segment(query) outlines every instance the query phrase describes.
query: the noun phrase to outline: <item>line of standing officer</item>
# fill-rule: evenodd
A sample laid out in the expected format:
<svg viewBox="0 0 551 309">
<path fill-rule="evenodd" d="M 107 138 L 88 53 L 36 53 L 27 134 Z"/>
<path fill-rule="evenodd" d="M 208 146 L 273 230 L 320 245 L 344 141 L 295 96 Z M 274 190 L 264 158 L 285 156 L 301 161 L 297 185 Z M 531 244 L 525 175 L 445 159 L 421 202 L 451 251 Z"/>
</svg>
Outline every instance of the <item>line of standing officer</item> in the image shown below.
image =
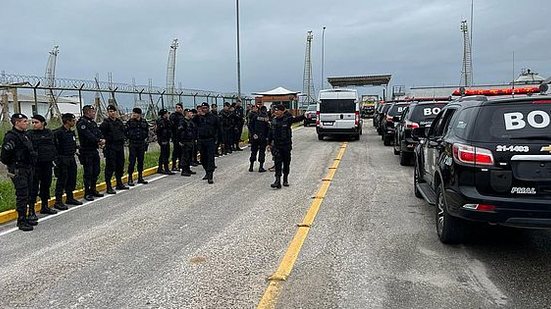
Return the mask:
<svg viewBox="0 0 551 309">
<path fill-rule="evenodd" d="M 103 139 L 101 131 L 95 121 L 96 111 L 94 107 L 90 105 L 83 106 L 83 116 L 77 121 L 77 128 L 80 144 L 80 154 L 79 158 L 80 162 L 83 166 L 84 172 L 84 178 L 83 176 L 85 200 L 89 201 L 93 201 L 95 197 L 103 197 L 104 195 L 98 192 L 96 189 L 97 182 L 100 171 L 100 159 L 98 149 L 105 147 L 105 139 Z"/>
<path fill-rule="evenodd" d="M 125 158 L 124 154 L 125 132 L 125 127 L 122 121 L 117 114 L 117 109 L 114 105 L 110 105 L 107 107 L 108 117 L 103 120 L 103 121 L 99 127 L 101 131 L 102 135 L 105 140 L 105 145 L 103 150 L 105 161 L 105 170 L 106 194 L 116 194 L 116 192 L 112 186 L 111 180 L 114 172 L 116 180 L 116 190 L 127 190 L 130 188 L 122 183 L 122 178 L 124 171 Z"/>
<path fill-rule="evenodd" d="M 137 160 L 138 183 L 145 184 L 149 183 L 143 178 L 144 161 L 145 153 L 148 147 L 149 129 L 149 125 L 146 120 L 142 116 L 142 110 L 139 108 L 133 108 L 131 118 L 126 122 L 125 133 L 129 143 L 129 153 L 128 176 L 128 186 L 134 186 L 135 184 L 133 178 L 134 169 Z"/>
</svg>

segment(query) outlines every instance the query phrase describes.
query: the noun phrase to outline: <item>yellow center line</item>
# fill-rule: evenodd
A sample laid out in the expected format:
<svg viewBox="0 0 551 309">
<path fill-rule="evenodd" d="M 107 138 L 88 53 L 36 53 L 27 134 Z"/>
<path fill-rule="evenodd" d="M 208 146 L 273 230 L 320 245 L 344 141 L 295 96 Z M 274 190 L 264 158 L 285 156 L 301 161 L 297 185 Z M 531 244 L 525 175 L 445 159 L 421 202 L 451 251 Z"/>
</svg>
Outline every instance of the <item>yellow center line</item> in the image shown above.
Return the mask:
<svg viewBox="0 0 551 309">
<path fill-rule="evenodd" d="M 345 152 L 348 144 L 344 141 L 341 145 L 338 153 L 326 176 L 322 179 L 322 183 L 318 191 L 313 197 L 310 207 L 302 221 L 298 226 L 296 233 L 290 243 L 288 248 L 281 261 L 277 269 L 268 279 L 269 283 L 257 307 L 258 309 L 271 308 L 275 308 L 276 303 L 283 286 L 283 282 L 289 277 L 305 240 L 326 195 L 338 167 Z"/>
</svg>

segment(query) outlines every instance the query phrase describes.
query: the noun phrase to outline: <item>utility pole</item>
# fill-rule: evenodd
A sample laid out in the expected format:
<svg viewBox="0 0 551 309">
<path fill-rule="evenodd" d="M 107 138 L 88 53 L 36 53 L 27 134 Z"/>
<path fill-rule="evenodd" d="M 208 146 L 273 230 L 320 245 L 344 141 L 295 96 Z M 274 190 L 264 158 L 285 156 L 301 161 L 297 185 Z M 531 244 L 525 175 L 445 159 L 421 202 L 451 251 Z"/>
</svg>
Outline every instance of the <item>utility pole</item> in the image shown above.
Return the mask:
<svg viewBox="0 0 551 309">
<path fill-rule="evenodd" d="M 236 0 L 236 34 L 237 56 L 237 92 L 238 90 L 237 96 L 237 98 L 240 102 L 241 98 L 241 79 L 240 58 L 240 33 L 239 12 L 239 0 Z"/>
<path fill-rule="evenodd" d="M 179 45 L 178 43 L 178 39 L 174 39 L 170 47 L 168 59 L 167 69 L 166 82 L 166 90 L 168 99 L 168 103 L 169 107 L 174 108 L 175 106 L 175 79 L 176 57 L 176 51 Z"/>
<path fill-rule="evenodd" d="M 305 55 L 304 73 L 303 77 L 302 106 L 311 104 L 315 102 L 314 93 L 314 88 L 312 70 L 312 63 L 311 58 L 312 44 L 313 36 L 312 31 L 308 31 L 307 34 L 306 50 Z"/>
<path fill-rule="evenodd" d="M 324 85 L 325 81 L 324 74 L 325 54 L 325 33 L 326 27 L 324 26 L 322 30 L 322 47 L 321 72 L 321 77 L 320 90 L 323 89 L 324 89 Z"/>
</svg>

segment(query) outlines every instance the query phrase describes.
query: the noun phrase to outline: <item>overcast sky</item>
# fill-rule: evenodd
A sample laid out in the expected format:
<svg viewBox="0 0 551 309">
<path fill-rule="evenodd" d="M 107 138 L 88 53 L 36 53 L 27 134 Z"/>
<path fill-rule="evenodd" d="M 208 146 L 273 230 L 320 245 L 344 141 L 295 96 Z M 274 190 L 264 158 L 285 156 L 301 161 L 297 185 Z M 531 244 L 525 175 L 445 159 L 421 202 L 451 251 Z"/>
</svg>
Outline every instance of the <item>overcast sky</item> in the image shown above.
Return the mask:
<svg viewBox="0 0 551 309">
<path fill-rule="evenodd" d="M 180 44 L 177 55 L 176 86 L 181 82 L 183 87 L 221 91 L 236 91 L 235 0 L 229 0 L 110 0 L 49 1 L 37 0 L 2 0 L 0 23 L 0 69 L 10 73 L 44 75 L 49 51 L 55 43 L 60 46 L 57 69 L 57 77 L 92 79 L 98 72 L 101 80 L 107 80 L 107 73 L 112 72 L 114 81 L 130 83 L 134 76 L 138 84 L 146 84 L 150 77 L 157 86 L 165 86 L 168 51 L 173 38 L 179 38 Z M 315 88 L 319 90 L 321 79 L 321 29 L 326 26 L 325 76 L 384 74 L 392 74 L 391 84 L 407 86 L 457 84 L 460 80 L 462 56 L 462 34 L 459 30 L 461 19 L 470 19 L 470 0 L 435 1 L 405 0 L 315 0 L 241 0 L 241 52 L 243 93 L 267 90 L 280 86 L 302 91 L 306 37 L 307 30 L 314 30 L 313 64 Z M 515 52 L 515 75 L 527 66 L 546 78 L 551 75 L 551 28 L 549 24 L 550 1 L 475 0 L 473 43 L 474 83 L 509 82 L 513 77 L 512 53 Z M 379 88 L 362 89 L 362 93 L 379 93 Z"/>
</svg>

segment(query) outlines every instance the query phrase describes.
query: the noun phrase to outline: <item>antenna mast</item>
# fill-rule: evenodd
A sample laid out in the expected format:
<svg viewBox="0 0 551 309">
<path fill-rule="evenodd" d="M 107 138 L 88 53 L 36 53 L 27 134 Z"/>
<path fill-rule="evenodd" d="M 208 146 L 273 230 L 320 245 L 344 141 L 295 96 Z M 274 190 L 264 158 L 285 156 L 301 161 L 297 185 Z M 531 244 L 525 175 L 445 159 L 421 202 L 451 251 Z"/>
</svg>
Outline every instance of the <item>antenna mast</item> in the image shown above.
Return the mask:
<svg viewBox="0 0 551 309">
<path fill-rule="evenodd" d="M 463 34 L 463 61 L 461 77 L 461 85 L 467 87 L 472 86 L 472 61 L 471 46 L 471 42 L 469 37 L 469 33 L 467 21 L 463 20 L 461 23 L 461 30 Z"/>
<path fill-rule="evenodd" d="M 60 111 L 56 101 L 56 96 L 52 88 L 55 87 L 55 73 L 57 56 L 59 53 L 59 46 L 55 45 L 49 53 L 49 56 L 46 68 L 45 78 L 46 80 L 46 95 L 48 98 L 49 105 L 48 110 L 46 116 L 50 115 L 50 118 L 58 118 L 60 115 Z"/>
<path fill-rule="evenodd" d="M 312 44 L 313 36 L 312 31 L 308 31 L 307 35 L 307 39 L 305 57 L 304 74 L 303 78 L 302 105 L 307 105 L 315 103 L 315 93 L 313 80 L 312 67 L 311 55 L 312 49 Z"/>
<path fill-rule="evenodd" d="M 168 100 L 168 106 L 174 107 L 176 102 L 175 97 L 175 79 L 176 57 L 176 51 L 179 45 L 178 43 L 178 39 L 174 39 L 170 47 L 168 59 L 167 69 L 166 82 L 167 84 L 166 89 L 166 93 Z"/>
</svg>

